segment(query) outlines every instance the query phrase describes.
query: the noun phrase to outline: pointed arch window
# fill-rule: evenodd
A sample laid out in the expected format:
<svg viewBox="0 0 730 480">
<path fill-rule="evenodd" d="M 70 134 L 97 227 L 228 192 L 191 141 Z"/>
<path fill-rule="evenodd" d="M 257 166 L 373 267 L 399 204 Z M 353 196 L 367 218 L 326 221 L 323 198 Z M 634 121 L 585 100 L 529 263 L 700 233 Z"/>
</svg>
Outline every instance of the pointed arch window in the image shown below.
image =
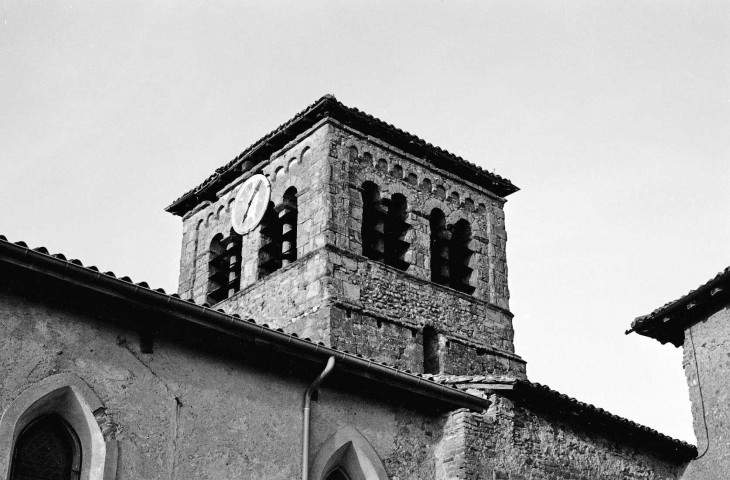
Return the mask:
<svg viewBox="0 0 730 480">
<path fill-rule="evenodd" d="M 345 427 L 333 435 L 322 444 L 313 460 L 309 472 L 309 477 L 313 480 L 389 480 L 382 462 L 377 453 L 366 439 L 356 430 L 351 427 Z"/>
<path fill-rule="evenodd" d="M 325 480 L 351 480 L 349 475 L 342 469 L 338 467 L 333 470 L 333 471 L 329 473 Z"/>
<path fill-rule="evenodd" d="M 39 479 L 58 480 L 76 480 L 80 478 L 81 462 L 81 449 L 79 439 L 76 433 L 59 415 L 52 414 L 42 416 L 26 426 L 17 439 L 13 455 L 12 466 L 10 480 L 35 480 Z"/>
</svg>

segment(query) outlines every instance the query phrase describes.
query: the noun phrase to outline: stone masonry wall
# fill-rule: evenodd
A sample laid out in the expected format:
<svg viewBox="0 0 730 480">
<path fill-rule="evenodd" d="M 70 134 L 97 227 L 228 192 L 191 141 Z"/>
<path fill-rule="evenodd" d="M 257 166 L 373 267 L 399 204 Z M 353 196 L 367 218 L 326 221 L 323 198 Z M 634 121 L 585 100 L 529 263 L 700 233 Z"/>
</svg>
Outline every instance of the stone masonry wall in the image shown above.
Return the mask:
<svg viewBox="0 0 730 480">
<path fill-rule="evenodd" d="M 340 301 L 350 311 L 361 312 L 369 321 L 356 320 L 357 328 L 352 325 L 356 321 L 341 317 L 332 323 L 333 336 L 337 335 L 340 342 L 347 338 L 343 348 L 361 353 L 368 352 L 375 358 L 382 357 L 375 350 L 382 347 L 385 355 L 396 352 L 393 361 L 415 371 L 422 371 L 423 353 L 421 332 L 425 326 L 430 326 L 443 333 L 446 348 L 441 353 L 442 373 L 457 374 L 510 373 L 523 378 L 525 371 L 525 362 L 513 352 L 511 316 L 487 303 L 455 290 L 420 279 L 381 263 L 337 249 L 330 252 L 328 257 L 333 271 L 333 278 L 330 283 L 333 298 Z M 399 333 L 392 338 L 399 338 L 397 350 L 391 350 L 391 345 L 377 343 L 384 326 Z M 359 335 L 347 335 L 355 328 Z"/>
<path fill-rule="evenodd" d="M 331 346 L 343 350 L 362 355 L 364 357 L 391 364 L 400 369 L 416 372 L 423 372 L 423 356 L 422 335 L 418 330 L 409 328 L 397 323 L 382 320 L 362 312 L 340 307 L 332 307 L 331 312 Z"/>
<path fill-rule="evenodd" d="M 328 142 L 328 126 L 321 126 L 296 139 L 287 147 L 278 152 L 274 157 L 244 173 L 237 181 L 230 184 L 219 193 L 217 201 L 203 203 L 183 218 L 183 235 L 180 276 L 178 293 L 184 298 L 192 298 L 197 302 L 204 302 L 206 297 L 210 245 L 214 236 L 219 233 L 228 236 L 231 230 L 231 212 L 238 186 L 254 173 L 262 173 L 268 177 L 271 183 L 271 201 L 276 205 L 281 203 L 284 192 L 291 187 L 297 188 L 298 217 L 297 222 L 297 259 L 302 258 L 324 245 L 325 239 L 324 232 L 329 206 L 329 166 L 327 162 Z M 242 239 L 242 253 L 241 289 L 256 282 L 258 270 L 258 253 L 261 239 L 260 226 Z"/>
<path fill-rule="evenodd" d="M 514 354 L 512 321 L 508 306 L 503 199 L 397 151 L 373 139 L 365 140 L 335 124 L 325 122 L 300 136 L 266 162 L 252 168 L 251 173 L 263 172 L 272 182 L 272 199 L 276 204 L 291 185 L 298 190 L 297 261 L 257 281 L 258 251 L 261 242 L 258 229 L 243 238 L 241 290 L 215 306 L 231 313 L 236 313 L 290 332 L 415 371 L 423 371 L 423 327 L 433 327 L 441 337 L 441 373 L 509 373 L 524 377 L 526 363 Z M 384 197 L 400 192 L 408 199 L 409 247 L 406 257 L 412 265 L 405 272 L 361 256 L 361 197 L 358 188 L 366 179 L 378 184 Z M 219 233 L 227 234 L 231 228 L 230 219 L 232 202 L 239 184 L 249 175 L 245 175 L 222 190 L 216 203 L 204 203 L 184 218 L 179 295 L 203 303 L 206 299 L 209 251 L 212 238 Z M 428 216 L 433 208 L 441 208 L 450 224 L 464 218 L 472 225 L 472 283 L 476 288 L 473 296 L 430 281 L 430 230 Z"/>
<path fill-rule="evenodd" d="M 361 230 L 362 204 L 360 189 L 364 182 L 370 181 L 379 187 L 382 199 L 400 193 L 408 200 L 408 222 L 411 226 L 409 238 L 410 248 L 406 258 L 410 264 L 407 273 L 430 282 L 430 232 L 428 219 L 433 208 L 438 208 L 444 212 L 448 224 L 454 224 L 461 219 L 468 221 L 472 229 L 472 241 L 469 247 L 475 252 L 469 265 L 474 269 L 471 284 L 477 288 L 472 296 L 508 310 L 509 295 L 507 281 L 506 252 L 506 234 L 503 209 L 504 199 L 447 172 L 435 169 L 422 159 L 417 159 L 375 138 L 367 137 L 343 126 L 333 131 L 337 157 L 329 156 L 332 167 L 332 191 L 334 207 L 331 220 L 333 241 L 327 243 L 357 254 L 362 252 Z"/>
<path fill-rule="evenodd" d="M 683 365 L 689 388 L 694 428 L 699 458 L 689 464 L 681 480 L 718 480 L 726 478 L 730 468 L 730 394 L 730 328 L 730 305 L 723 308 L 686 330 L 683 348 Z"/>
<path fill-rule="evenodd" d="M 155 339 L 153 353 L 144 353 L 139 349 L 138 333 L 106 319 L 38 303 L 0 289 L 0 416 L 22 391 L 56 373 L 72 373 L 88 384 L 104 404 L 104 413 L 98 412 L 105 437 L 116 440 L 119 448 L 116 480 L 220 479 L 287 480 L 299 477 L 301 457 L 302 394 L 319 371 L 297 374 L 217 352 L 218 346 L 191 339 L 186 344 L 163 335 Z M 444 417 L 438 413 L 423 413 L 391 398 L 344 389 L 330 378 L 312 406 L 311 449 L 313 458 L 328 438 L 345 427 L 353 428 L 368 440 L 384 464 L 390 479 L 417 480 L 434 478 L 436 445 L 440 440 Z M 242 350 L 243 354 L 260 355 L 256 351 Z"/>
<path fill-rule="evenodd" d="M 295 333 L 301 337 L 329 343 L 330 314 L 327 296 L 326 255 L 324 249 L 319 249 L 273 273 L 220 303 L 219 306 L 229 313 L 237 313 L 244 318 L 252 318 L 258 323 L 266 323 L 272 327 L 285 329 L 289 333 Z"/>
<path fill-rule="evenodd" d="M 329 156 L 332 172 L 330 191 L 333 197 L 333 209 L 328 232 L 333 278 L 333 299 L 385 323 L 398 324 L 404 331 L 397 338 L 408 338 L 408 332 L 421 331 L 426 326 L 433 327 L 444 339 L 446 350 L 441 352 L 443 373 L 510 373 L 524 377 L 526 363 L 514 353 L 512 317 L 508 309 L 508 298 L 503 199 L 410 156 L 380 141 L 341 126 L 333 131 L 332 149 Z M 411 227 L 405 239 L 410 245 L 405 258 L 410 264 L 406 272 L 362 256 L 362 200 L 360 188 L 365 181 L 374 182 L 379 188 L 382 199 L 401 193 L 408 201 L 407 221 Z M 477 290 L 471 295 L 431 282 L 429 214 L 435 208 L 443 210 L 448 224 L 454 224 L 461 219 L 468 220 L 472 229 L 470 248 L 474 253 L 469 264 L 474 270 L 471 283 Z M 365 337 L 355 349 L 369 350 L 372 337 Z M 377 332 L 374 326 L 368 330 Z"/>
<path fill-rule="evenodd" d="M 191 297 L 200 304 L 206 300 L 209 248 L 212 238 L 219 233 L 227 235 L 231 228 L 231 212 L 238 185 L 253 173 L 264 173 L 272 183 L 271 199 L 274 204 L 280 203 L 285 191 L 291 187 L 297 188 L 297 260 L 258 281 L 258 253 L 261 241 L 260 226 L 242 239 L 241 290 L 215 306 L 229 313 L 235 313 L 305 337 L 328 342 L 329 316 L 326 306 L 326 257 L 321 254 L 325 239 L 324 232 L 329 201 L 328 126 L 324 125 L 314 129 L 294 140 L 289 145 L 221 191 L 216 202 L 203 204 L 183 219 L 183 242 L 179 294 L 184 298 Z"/>
<path fill-rule="evenodd" d="M 464 413 L 461 420 L 466 430 L 466 449 L 464 475 L 455 477 L 471 480 L 517 480 L 540 479 L 563 480 L 625 480 L 629 479 L 658 480 L 677 479 L 681 468 L 657 457 L 647 451 L 609 440 L 594 433 L 588 433 L 579 425 L 571 425 L 548 415 L 538 414 L 513 403 L 504 397 L 492 395 L 493 404 L 486 414 Z"/>
</svg>

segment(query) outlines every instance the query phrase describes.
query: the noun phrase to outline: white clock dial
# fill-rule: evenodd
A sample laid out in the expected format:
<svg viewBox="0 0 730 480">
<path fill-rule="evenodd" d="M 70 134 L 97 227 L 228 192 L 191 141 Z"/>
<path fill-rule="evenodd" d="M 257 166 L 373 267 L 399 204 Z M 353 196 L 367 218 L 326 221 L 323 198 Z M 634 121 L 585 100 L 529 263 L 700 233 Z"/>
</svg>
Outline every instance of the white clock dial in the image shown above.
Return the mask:
<svg viewBox="0 0 730 480">
<path fill-rule="evenodd" d="M 270 198 L 271 186 L 267 177 L 262 174 L 256 174 L 245 181 L 239 189 L 234 202 L 232 214 L 232 225 L 234 230 L 241 235 L 246 235 L 258 226 L 266 211 Z"/>
</svg>

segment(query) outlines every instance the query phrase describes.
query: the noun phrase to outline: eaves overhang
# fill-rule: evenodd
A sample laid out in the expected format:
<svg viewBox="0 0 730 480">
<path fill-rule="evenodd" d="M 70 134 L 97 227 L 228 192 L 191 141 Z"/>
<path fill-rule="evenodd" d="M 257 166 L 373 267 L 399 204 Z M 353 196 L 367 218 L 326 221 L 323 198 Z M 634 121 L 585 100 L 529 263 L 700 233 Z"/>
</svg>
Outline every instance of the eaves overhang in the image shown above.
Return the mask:
<svg viewBox="0 0 730 480">
<path fill-rule="evenodd" d="M 256 322 L 252 319 L 244 319 L 190 300 L 183 300 L 176 294 L 167 294 L 163 289 L 153 289 L 145 282 L 134 283 L 129 277 L 117 278 L 113 272 L 102 272 L 95 266 L 84 266 L 80 260 L 67 258 L 62 254 L 50 254 L 46 247 L 31 248 L 24 242 L 10 242 L 0 234 L 0 277 L 9 270 L 2 266 L 20 269 L 27 275 L 50 278 L 78 287 L 79 292 L 87 291 L 127 303 L 136 308 L 141 308 L 164 317 L 198 326 L 220 334 L 254 341 L 259 346 L 324 365 L 332 355 L 336 358 L 337 370 L 396 389 L 403 393 L 426 397 L 452 408 L 466 408 L 478 411 L 485 410 L 490 404 L 488 399 L 469 393 L 457 387 L 439 384 L 428 378 L 390 365 L 311 341 Z"/>
<path fill-rule="evenodd" d="M 724 306 L 730 304 L 730 266 L 706 283 L 685 295 L 658 308 L 649 314 L 638 317 L 632 322 L 631 327 L 625 334 L 634 332 L 657 340 L 662 343 L 671 343 L 678 347 L 684 343 L 684 331 L 693 324 L 711 315 Z"/>
<path fill-rule="evenodd" d="M 422 159 L 436 167 L 466 179 L 488 190 L 501 197 L 505 197 L 519 190 L 511 181 L 496 174 L 483 169 L 459 156 L 433 145 L 418 137 L 357 109 L 345 106 L 332 95 L 325 95 L 283 124 L 257 141 L 225 165 L 219 168 L 206 180 L 171 203 L 165 210 L 171 213 L 182 216 L 204 200 L 214 201 L 220 189 L 263 161 L 269 160 L 270 156 L 323 119 L 330 118 L 370 136 L 380 139 L 411 155 Z"/>
</svg>

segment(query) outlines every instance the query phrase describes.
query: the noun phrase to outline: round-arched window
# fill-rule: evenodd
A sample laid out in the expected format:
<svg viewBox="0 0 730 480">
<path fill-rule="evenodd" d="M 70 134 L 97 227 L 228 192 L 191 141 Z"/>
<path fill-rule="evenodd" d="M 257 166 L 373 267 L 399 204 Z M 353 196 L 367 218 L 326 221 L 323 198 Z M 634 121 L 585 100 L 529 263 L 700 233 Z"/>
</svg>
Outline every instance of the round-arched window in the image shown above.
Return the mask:
<svg viewBox="0 0 730 480">
<path fill-rule="evenodd" d="M 58 414 L 48 414 L 37 419 L 26 426 L 18 437 L 14 448 L 10 480 L 77 480 L 80 474 L 81 464 L 81 451 L 79 439 L 70 426 Z"/>
</svg>

